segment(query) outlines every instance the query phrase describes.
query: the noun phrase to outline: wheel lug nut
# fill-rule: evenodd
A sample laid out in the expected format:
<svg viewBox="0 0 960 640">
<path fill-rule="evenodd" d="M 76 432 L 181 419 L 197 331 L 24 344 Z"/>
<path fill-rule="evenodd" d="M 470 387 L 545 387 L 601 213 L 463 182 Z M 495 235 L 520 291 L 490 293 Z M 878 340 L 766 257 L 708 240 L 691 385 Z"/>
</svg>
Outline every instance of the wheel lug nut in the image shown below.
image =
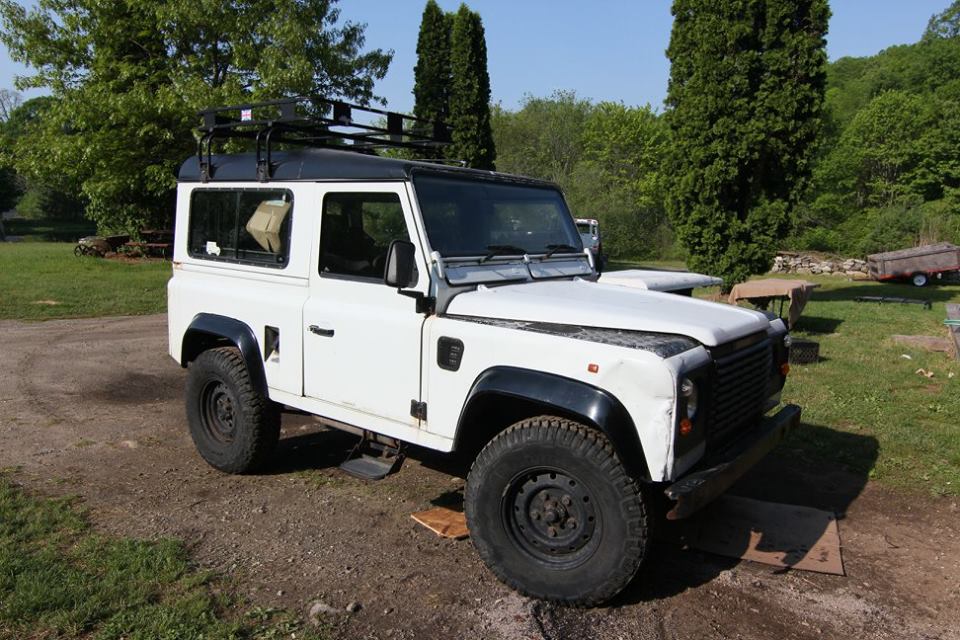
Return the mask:
<svg viewBox="0 0 960 640">
<path fill-rule="evenodd" d="M 557 531 L 555 527 L 551 526 L 547 528 L 547 532 L 550 537 L 556 537 L 557 533 Z"/>
<path fill-rule="evenodd" d="M 566 523 L 566 528 L 571 529 L 572 529 L 576 528 L 577 524 L 576 520 L 572 518 L 570 518 Z"/>
<path fill-rule="evenodd" d="M 572 503 L 570 496 L 566 495 L 564 495 L 561 501 L 565 506 L 570 506 Z"/>
<path fill-rule="evenodd" d="M 542 517 L 541 516 L 540 512 L 535 510 L 531 512 L 531 516 L 533 520 L 538 520 Z"/>
</svg>

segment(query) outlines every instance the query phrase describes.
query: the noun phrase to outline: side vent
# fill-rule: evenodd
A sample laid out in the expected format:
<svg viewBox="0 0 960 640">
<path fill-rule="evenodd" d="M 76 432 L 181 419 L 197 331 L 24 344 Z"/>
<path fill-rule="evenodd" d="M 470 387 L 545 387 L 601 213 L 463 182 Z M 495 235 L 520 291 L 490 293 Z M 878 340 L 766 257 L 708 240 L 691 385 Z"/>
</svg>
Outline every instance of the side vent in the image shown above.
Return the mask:
<svg viewBox="0 0 960 640">
<path fill-rule="evenodd" d="M 464 351 L 464 345 L 462 341 L 456 338 L 442 337 L 438 339 L 437 358 L 437 363 L 440 368 L 450 371 L 457 371 L 461 363 Z"/>
<path fill-rule="evenodd" d="M 264 361 L 279 359 L 280 349 L 280 344 L 279 340 L 280 334 L 278 327 L 269 326 L 265 326 L 264 335 Z"/>
</svg>

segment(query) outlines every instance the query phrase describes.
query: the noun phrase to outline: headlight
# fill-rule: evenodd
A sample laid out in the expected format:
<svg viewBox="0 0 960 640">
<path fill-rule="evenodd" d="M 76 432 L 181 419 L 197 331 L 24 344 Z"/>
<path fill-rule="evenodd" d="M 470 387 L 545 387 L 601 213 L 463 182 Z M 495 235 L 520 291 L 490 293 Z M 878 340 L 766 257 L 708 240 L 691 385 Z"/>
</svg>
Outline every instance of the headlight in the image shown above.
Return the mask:
<svg viewBox="0 0 960 640">
<path fill-rule="evenodd" d="M 680 384 L 680 396 L 685 399 L 686 411 L 686 416 L 692 420 L 696 414 L 698 406 L 698 391 L 694 382 L 688 378 L 684 378 Z"/>
<path fill-rule="evenodd" d="M 792 346 L 792 338 L 789 334 L 785 334 L 783 338 L 783 346 L 788 349 Z"/>
</svg>

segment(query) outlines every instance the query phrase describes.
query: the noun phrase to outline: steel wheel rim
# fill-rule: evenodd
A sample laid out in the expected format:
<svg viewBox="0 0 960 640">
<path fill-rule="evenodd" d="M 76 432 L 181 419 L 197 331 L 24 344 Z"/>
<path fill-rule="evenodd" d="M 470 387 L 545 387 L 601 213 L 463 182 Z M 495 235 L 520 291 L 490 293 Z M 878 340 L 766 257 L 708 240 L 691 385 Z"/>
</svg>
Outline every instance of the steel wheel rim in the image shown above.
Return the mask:
<svg viewBox="0 0 960 640">
<path fill-rule="evenodd" d="M 228 444 L 233 441 L 236 428 L 236 408 L 237 404 L 232 392 L 224 382 L 218 380 L 209 382 L 205 385 L 201 394 L 201 410 L 203 426 L 208 435 L 220 443 Z"/>
<path fill-rule="evenodd" d="M 600 543 L 602 524 L 593 492 L 577 478 L 568 472 L 553 468 L 536 468 L 520 473 L 509 483 L 503 498 L 501 515 L 506 532 L 517 548 L 540 564 L 554 569 L 568 569 L 581 565 L 591 557 Z"/>
</svg>

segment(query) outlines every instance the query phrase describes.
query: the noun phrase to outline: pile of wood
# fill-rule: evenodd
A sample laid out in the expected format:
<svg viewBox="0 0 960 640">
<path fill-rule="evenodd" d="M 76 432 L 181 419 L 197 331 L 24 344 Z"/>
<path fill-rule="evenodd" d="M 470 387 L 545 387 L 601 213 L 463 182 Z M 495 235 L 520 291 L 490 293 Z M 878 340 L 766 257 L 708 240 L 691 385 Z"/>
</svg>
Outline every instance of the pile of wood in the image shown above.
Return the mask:
<svg viewBox="0 0 960 640">
<path fill-rule="evenodd" d="M 868 267 L 866 261 L 854 258 L 843 259 L 835 258 L 821 258 L 811 254 L 802 254 L 782 252 L 775 257 L 771 273 L 798 274 L 827 274 L 844 275 L 858 277 L 868 273 Z"/>
</svg>

